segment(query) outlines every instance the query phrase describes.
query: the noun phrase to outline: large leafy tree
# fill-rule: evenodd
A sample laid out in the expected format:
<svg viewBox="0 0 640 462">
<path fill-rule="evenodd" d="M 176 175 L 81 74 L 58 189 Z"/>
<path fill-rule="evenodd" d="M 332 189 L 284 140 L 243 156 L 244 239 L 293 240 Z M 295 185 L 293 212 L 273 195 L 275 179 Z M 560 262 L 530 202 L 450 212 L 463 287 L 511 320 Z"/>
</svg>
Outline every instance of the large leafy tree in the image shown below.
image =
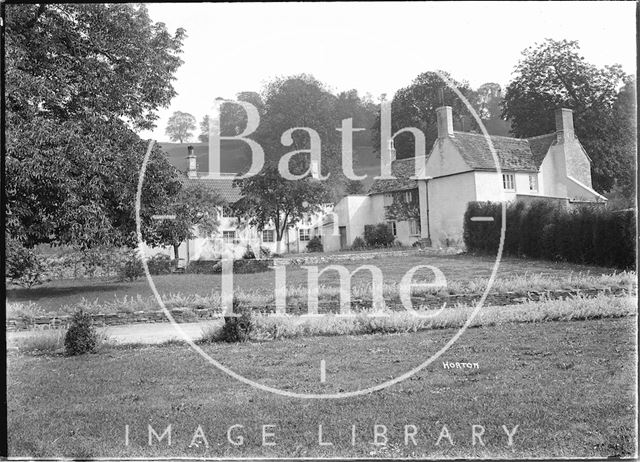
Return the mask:
<svg viewBox="0 0 640 462">
<path fill-rule="evenodd" d="M 119 4 L 18 4 L 6 6 L 5 62 L 6 66 L 6 200 L 5 207 L 8 233 L 28 247 L 42 243 L 74 245 L 85 248 L 101 245 L 133 245 L 135 241 L 134 203 L 140 167 L 147 145 L 134 131 L 153 128 L 157 109 L 168 105 L 175 92 L 172 86 L 173 75 L 181 63 L 179 55 L 185 31 L 180 29 L 171 35 L 162 24 L 151 21 L 144 6 Z M 176 172 L 157 147 L 151 154 L 143 190 L 141 215 L 145 231 L 151 222 L 151 215 L 180 190 Z"/>
<path fill-rule="evenodd" d="M 594 188 L 601 192 L 609 191 L 616 181 L 632 173 L 622 157 L 618 153 L 618 125 L 624 122 L 614 110 L 619 91 L 627 77 L 619 65 L 599 67 L 587 62 L 579 52 L 579 44 L 575 41 L 549 39 L 523 51 L 521 60 L 515 68 L 515 76 L 506 89 L 504 103 L 503 116 L 511 120 L 513 134 L 518 137 L 530 137 L 555 131 L 554 110 L 561 106 L 573 109 L 575 132 L 592 160 L 592 177 Z"/>
<path fill-rule="evenodd" d="M 173 246 L 175 259 L 179 259 L 179 247 L 184 240 L 192 239 L 198 236 L 209 236 L 216 230 L 219 223 L 218 216 L 218 208 L 223 205 L 223 200 L 205 184 L 197 182 L 191 182 L 183 186 L 173 203 L 167 204 L 163 214 L 170 215 L 175 215 L 175 219 L 161 220 L 153 227 L 147 239 L 147 243 L 154 245 L 168 245 Z"/>
<path fill-rule="evenodd" d="M 445 105 L 452 106 L 455 128 L 466 131 L 478 128 L 475 121 L 470 115 L 468 110 L 464 103 L 437 73 L 429 71 L 418 75 L 410 85 L 397 91 L 394 96 L 391 105 L 391 121 L 392 133 L 406 127 L 414 127 L 420 129 L 425 135 L 427 152 L 431 147 L 437 138 L 436 108 Z M 394 140 L 397 158 L 401 159 L 414 156 L 414 137 L 409 133 L 401 133 Z M 446 71 L 439 72 L 452 81 L 474 108 L 478 108 L 478 98 L 476 92 L 472 90 L 467 82 L 459 82 L 452 78 Z M 380 150 L 380 115 L 378 115 L 372 131 L 372 142 L 376 150 Z"/>
<path fill-rule="evenodd" d="M 220 128 L 222 136 L 232 136 L 237 135 L 246 127 L 247 119 L 245 111 L 237 105 L 226 104 L 221 107 Z M 258 110 L 259 114 L 264 114 L 264 104 L 261 97 L 258 93 L 246 91 L 240 92 L 236 95 L 236 101 L 242 101 L 252 103 Z M 200 123 L 200 133 L 198 137 L 201 142 L 209 142 L 209 133 L 210 115 L 205 115 Z M 225 98 L 216 98 L 219 100 Z"/>
<path fill-rule="evenodd" d="M 353 118 L 353 128 L 363 128 L 366 130 L 354 132 L 353 137 L 353 143 L 355 146 L 370 145 L 371 141 L 371 130 L 376 120 L 376 115 L 378 111 L 378 105 L 374 103 L 370 95 L 365 95 L 364 97 L 360 97 L 356 89 L 337 93 L 336 110 L 339 121 L 348 118 Z"/>
<path fill-rule="evenodd" d="M 262 99 L 264 105 L 258 109 L 261 113 L 260 126 L 252 136 L 265 150 L 265 165 L 259 174 L 236 182 L 241 189 L 243 198 L 237 205 L 238 214 L 246 217 L 249 223 L 262 229 L 271 223 L 275 228 L 279 252 L 287 229 L 299 222 L 305 214 L 311 214 L 320 210 L 322 204 L 331 201 L 335 185 L 342 180 L 336 173 L 339 165 L 339 134 L 336 130 L 339 125 L 336 110 L 336 98 L 311 76 L 301 75 L 277 79 L 266 86 Z M 314 129 L 319 135 L 321 141 L 322 161 L 320 168 L 323 175 L 332 174 L 326 181 L 315 180 L 309 176 L 299 180 L 290 180 L 282 177 L 278 170 L 278 162 L 284 154 L 293 150 L 308 149 L 310 145 L 309 135 L 300 131 L 293 132 L 293 144 L 289 147 L 281 145 L 280 136 L 291 127 L 306 127 Z M 299 154 L 290 161 L 291 173 L 300 174 L 309 168 L 309 155 Z"/>
<path fill-rule="evenodd" d="M 188 113 L 180 111 L 175 111 L 169 118 L 165 131 L 172 141 L 177 141 L 181 143 L 188 141 L 192 138 L 192 133 L 196 128 L 196 120 L 194 116 Z"/>
</svg>

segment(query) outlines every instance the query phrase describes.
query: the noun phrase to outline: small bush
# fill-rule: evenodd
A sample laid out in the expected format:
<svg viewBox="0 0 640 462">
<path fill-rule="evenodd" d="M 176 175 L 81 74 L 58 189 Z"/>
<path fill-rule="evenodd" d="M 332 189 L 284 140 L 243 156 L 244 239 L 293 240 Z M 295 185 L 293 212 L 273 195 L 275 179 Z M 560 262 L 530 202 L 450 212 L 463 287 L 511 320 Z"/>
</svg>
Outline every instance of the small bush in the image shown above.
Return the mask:
<svg viewBox="0 0 640 462">
<path fill-rule="evenodd" d="M 309 240 L 307 244 L 306 248 L 308 252 L 323 252 L 323 245 L 321 240 L 319 236 L 316 236 Z"/>
<path fill-rule="evenodd" d="M 191 260 L 186 268 L 186 273 L 205 274 L 215 274 L 221 272 L 221 267 L 220 260 Z"/>
<path fill-rule="evenodd" d="M 251 260 L 256 259 L 255 253 L 249 245 L 248 244 L 242 258 L 245 260 Z"/>
<path fill-rule="evenodd" d="M 237 274 L 253 273 L 269 271 L 271 260 L 259 260 L 255 259 L 253 260 L 235 260 L 233 263 L 233 272 Z"/>
<path fill-rule="evenodd" d="M 127 256 L 121 263 L 119 271 L 119 276 L 120 280 L 127 281 L 133 281 L 145 275 L 143 264 L 136 251 L 131 251 Z"/>
<path fill-rule="evenodd" d="M 91 316 L 83 310 L 79 310 L 74 313 L 69 327 L 65 335 L 64 341 L 65 353 L 69 356 L 80 355 L 86 353 L 95 351 L 98 341 L 98 335 L 93 325 Z"/>
<path fill-rule="evenodd" d="M 15 240 L 7 237 L 6 242 L 6 246 L 5 275 L 12 283 L 29 288 L 47 281 L 46 272 L 46 268 L 43 262 L 33 251 L 22 246 L 22 244 Z"/>
<path fill-rule="evenodd" d="M 390 227 L 385 223 L 380 223 L 376 225 L 366 225 L 365 228 L 364 239 L 369 247 L 387 247 L 393 244 L 395 237 Z"/>
<path fill-rule="evenodd" d="M 255 319 L 251 307 L 241 304 L 238 299 L 234 298 L 233 303 L 233 313 L 239 316 L 228 316 L 224 317 L 224 324 L 219 339 L 223 341 L 231 343 L 236 342 L 243 342 L 248 341 L 251 333 L 255 326 Z"/>
<path fill-rule="evenodd" d="M 260 258 L 263 259 L 267 259 L 271 257 L 271 252 L 268 248 L 260 246 Z"/>
<path fill-rule="evenodd" d="M 361 250 L 366 249 L 367 245 L 365 241 L 362 237 L 359 236 L 354 239 L 352 244 L 351 247 L 352 250 Z"/>
<path fill-rule="evenodd" d="M 162 253 L 156 253 L 153 257 L 149 259 L 147 263 L 150 274 L 154 275 L 158 275 L 167 274 L 171 273 L 172 267 L 172 260 L 170 256 Z"/>
</svg>

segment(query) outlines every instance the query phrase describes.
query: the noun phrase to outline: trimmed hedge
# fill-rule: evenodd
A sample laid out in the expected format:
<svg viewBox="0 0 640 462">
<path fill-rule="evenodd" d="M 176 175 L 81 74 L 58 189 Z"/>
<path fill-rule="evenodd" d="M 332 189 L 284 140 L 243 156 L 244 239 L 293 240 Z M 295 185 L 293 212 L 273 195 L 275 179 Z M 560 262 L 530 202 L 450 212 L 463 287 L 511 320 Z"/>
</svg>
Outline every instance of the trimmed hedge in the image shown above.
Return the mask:
<svg viewBox="0 0 640 462">
<path fill-rule="evenodd" d="M 588 264 L 627 269 L 635 269 L 635 211 L 614 211 L 598 205 L 584 205 L 565 207 L 550 201 L 538 200 L 526 205 L 522 202 L 513 202 L 508 204 L 506 210 L 506 225 L 503 255 L 520 256 L 583 264 Z M 493 202 L 470 202 L 465 213 L 463 239 L 468 250 L 472 252 L 496 253 L 499 245 L 502 220 L 502 204 Z M 469 220 L 475 216 L 493 217 L 493 222 Z"/>
<path fill-rule="evenodd" d="M 236 274 L 264 272 L 269 271 L 273 263 L 273 259 L 240 259 L 233 261 L 233 272 Z M 218 274 L 222 272 L 222 265 L 221 260 L 194 260 L 189 263 L 186 270 L 187 273 L 206 274 Z"/>
</svg>

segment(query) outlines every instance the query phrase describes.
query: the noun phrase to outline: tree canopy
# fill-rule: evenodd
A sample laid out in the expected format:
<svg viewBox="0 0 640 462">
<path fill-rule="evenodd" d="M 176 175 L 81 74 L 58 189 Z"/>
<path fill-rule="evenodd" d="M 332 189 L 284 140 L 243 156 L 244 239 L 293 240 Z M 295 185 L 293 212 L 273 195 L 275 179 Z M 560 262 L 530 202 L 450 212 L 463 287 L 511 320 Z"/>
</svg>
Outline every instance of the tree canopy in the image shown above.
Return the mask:
<svg viewBox="0 0 640 462">
<path fill-rule="evenodd" d="M 193 137 L 192 133 L 196 128 L 196 120 L 194 116 L 188 113 L 179 111 L 175 111 L 170 117 L 167 124 L 166 133 L 172 141 L 177 141 L 181 143 L 188 141 Z"/>
<path fill-rule="evenodd" d="M 179 258 L 178 253 L 178 248 L 183 241 L 199 236 L 210 236 L 217 228 L 219 223 L 218 209 L 224 203 L 217 193 L 211 190 L 205 183 L 191 182 L 182 187 L 172 203 L 166 204 L 162 214 L 175 215 L 175 219 L 161 220 L 156 222 L 149 233 L 146 242 L 151 245 L 173 245 L 175 258 Z"/>
<path fill-rule="evenodd" d="M 574 125 L 577 136 L 592 160 L 592 177 L 594 189 L 601 192 L 609 191 L 618 178 L 628 184 L 630 171 L 623 156 L 618 155 L 619 125 L 627 126 L 626 116 L 613 110 L 621 88 L 628 78 L 619 65 L 599 67 L 587 62 L 579 52 L 579 44 L 575 41 L 549 39 L 523 51 L 521 60 L 515 68 L 515 76 L 506 89 L 504 100 L 503 116 L 511 120 L 513 134 L 518 137 L 530 137 L 555 131 L 554 110 L 562 106 L 574 110 Z"/>
<path fill-rule="evenodd" d="M 117 4 L 14 4 L 5 6 L 6 12 L 6 204 L 7 232 L 28 247 L 41 243 L 76 245 L 85 248 L 100 245 L 133 245 L 135 241 L 134 202 L 140 168 L 147 145 L 134 131 L 153 128 L 159 108 L 167 106 L 175 93 L 172 85 L 173 75 L 182 62 L 179 56 L 184 36 L 182 28 L 170 35 L 163 23 L 152 23 L 143 5 Z M 151 155 L 143 191 L 141 217 L 146 228 L 154 211 L 180 190 L 177 173 L 157 147 Z"/>
<path fill-rule="evenodd" d="M 308 149 L 311 141 L 308 133 L 301 131 L 293 132 L 291 146 L 284 146 L 281 142 L 281 134 L 293 127 L 309 127 L 317 132 L 321 141 L 322 164 L 318 167 L 323 175 L 335 173 L 339 164 L 339 135 L 335 128 L 339 126 L 335 109 L 336 97 L 328 91 L 312 76 L 302 75 L 276 79 L 267 85 L 261 99 L 265 103 L 259 108 L 261 119 L 260 126 L 251 137 L 261 144 L 265 153 L 265 165 L 259 174 L 236 182 L 243 196 L 237 207 L 238 212 L 248 218 L 249 223 L 261 229 L 270 224 L 276 227 L 276 236 L 279 247 L 287 229 L 302 219 L 304 215 L 317 212 L 323 203 L 331 201 L 332 185 L 341 180 L 339 175 L 332 175 L 328 180 L 320 181 L 307 176 L 299 180 L 288 180 L 278 172 L 278 162 L 284 154 L 292 150 Z M 291 173 L 301 174 L 309 169 L 310 155 L 303 153 L 292 157 L 290 164 Z"/>
<path fill-rule="evenodd" d="M 418 75 L 410 85 L 397 91 L 394 96 L 391 105 L 391 121 L 392 133 L 406 127 L 414 127 L 420 129 L 425 135 L 426 147 L 428 151 L 437 138 L 436 108 L 445 105 L 452 106 L 455 128 L 466 130 L 477 129 L 477 125 L 465 105 L 436 72 L 429 71 Z M 395 147 L 398 159 L 413 157 L 415 153 L 415 145 L 413 136 L 409 133 L 401 133 L 394 140 Z M 458 89 L 470 102 L 475 109 L 478 104 L 477 95 L 466 82 L 459 82 L 452 78 L 446 71 L 439 72 L 452 81 Z M 380 114 L 378 114 L 372 133 L 372 142 L 376 150 L 380 150 Z"/>
</svg>

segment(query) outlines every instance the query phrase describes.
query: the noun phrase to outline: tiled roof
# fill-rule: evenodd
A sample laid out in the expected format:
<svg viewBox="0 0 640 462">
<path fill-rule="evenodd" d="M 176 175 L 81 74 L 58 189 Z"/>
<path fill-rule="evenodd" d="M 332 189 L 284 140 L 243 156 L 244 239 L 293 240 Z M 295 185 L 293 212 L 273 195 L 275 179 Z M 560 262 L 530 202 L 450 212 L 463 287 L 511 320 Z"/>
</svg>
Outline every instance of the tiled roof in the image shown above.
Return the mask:
<svg viewBox="0 0 640 462">
<path fill-rule="evenodd" d="M 415 157 L 393 161 L 391 167 L 392 175 L 396 177 L 396 179 L 384 180 L 374 180 L 369 189 L 368 194 L 375 194 L 413 189 L 418 187 L 416 180 L 409 178 L 415 175 Z"/>
<path fill-rule="evenodd" d="M 498 158 L 501 170 L 522 171 L 537 171 L 555 138 L 555 134 L 550 134 L 528 139 L 494 136 L 490 137 Z M 450 139 L 457 148 L 465 161 L 471 169 L 495 169 L 496 165 L 485 137 L 479 134 L 455 132 L 455 136 Z"/>
<path fill-rule="evenodd" d="M 552 134 L 543 135 L 527 139 L 534 158 L 535 164 L 539 168 L 547 153 L 549 149 L 556 139 L 556 133 L 550 133 Z"/>
<path fill-rule="evenodd" d="M 237 202 L 241 197 L 240 188 L 232 186 L 234 178 L 232 175 L 227 178 L 215 179 L 203 178 L 191 179 L 183 177 L 182 182 L 187 188 L 191 185 L 198 183 L 203 184 L 216 193 L 225 201 L 230 204 Z"/>
<path fill-rule="evenodd" d="M 549 149 L 556 139 L 555 133 L 548 134 L 527 139 L 497 136 L 490 137 L 499 160 L 501 169 L 508 171 L 526 171 L 537 172 Z M 459 151 L 465 161 L 472 170 L 497 169 L 487 142 L 483 135 L 463 132 L 454 132 L 456 136 L 449 138 Z M 374 180 L 369 190 L 369 194 L 378 194 L 417 188 L 417 181 L 409 178 L 415 175 L 414 157 L 406 159 L 397 160 L 392 163 L 392 174 L 397 178 L 392 180 Z"/>
</svg>

